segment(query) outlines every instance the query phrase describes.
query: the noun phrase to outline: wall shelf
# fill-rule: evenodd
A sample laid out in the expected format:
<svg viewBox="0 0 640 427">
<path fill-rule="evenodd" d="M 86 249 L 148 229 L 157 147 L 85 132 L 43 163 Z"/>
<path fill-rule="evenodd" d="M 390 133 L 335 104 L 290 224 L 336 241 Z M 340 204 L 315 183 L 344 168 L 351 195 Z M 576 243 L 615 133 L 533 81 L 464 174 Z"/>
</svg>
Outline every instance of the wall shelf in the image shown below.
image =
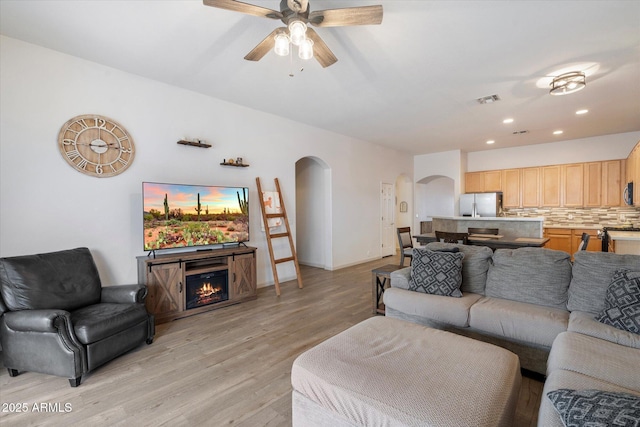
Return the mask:
<svg viewBox="0 0 640 427">
<path fill-rule="evenodd" d="M 249 165 L 248 164 L 240 163 L 242 164 L 234 163 L 230 163 L 224 162 L 219 164 L 224 166 L 241 167 L 249 167 Z"/>
<path fill-rule="evenodd" d="M 187 145 L 192 146 L 203 148 L 209 148 L 213 145 L 209 144 L 200 142 L 188 141 L 184 140 L 180 140 L 176 142 L 178 143 L 177 144 L 183 145 Z"/>
</svg>

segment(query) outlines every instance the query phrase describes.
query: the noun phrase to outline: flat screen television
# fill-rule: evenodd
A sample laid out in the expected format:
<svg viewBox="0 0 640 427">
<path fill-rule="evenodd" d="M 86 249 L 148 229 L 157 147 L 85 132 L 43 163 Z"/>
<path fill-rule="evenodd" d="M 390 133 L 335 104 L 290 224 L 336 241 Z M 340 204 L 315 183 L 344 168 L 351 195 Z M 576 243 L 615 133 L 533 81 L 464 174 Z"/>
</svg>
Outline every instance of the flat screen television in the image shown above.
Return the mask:
<svg viewBox="0 0 640 427">
<path fill-rule="evenodd" d="M 245 242 L 249 240 L 249 216 L 248 187 L 206 186 L 142 182 L 143 210 L 144 250 L 149 251 L 177 248 L 194 247 Z"/>
</svg>

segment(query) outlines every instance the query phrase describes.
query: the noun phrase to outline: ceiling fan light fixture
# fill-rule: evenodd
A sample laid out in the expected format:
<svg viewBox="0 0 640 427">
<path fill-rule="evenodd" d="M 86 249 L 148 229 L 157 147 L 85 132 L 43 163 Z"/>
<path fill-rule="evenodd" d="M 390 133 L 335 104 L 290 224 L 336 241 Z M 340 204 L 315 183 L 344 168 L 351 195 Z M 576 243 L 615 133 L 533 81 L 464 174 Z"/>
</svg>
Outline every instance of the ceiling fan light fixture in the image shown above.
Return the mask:
<svg viewBox="0 0 640 427">
<path fill-rule="evenodd" d="M 285 56 L 289 55 L 290 49 L 290 44 L 289 46 L 290 41 L 288 36 L 284 33 L 280 33 L 275 36 L 275 42 L 274 51 L 277 55 L 281 56 Z"/>
<path fill-rule="evenodd" d="M 306 60 L 313 58 L 313 46 L 314 42 L 310 39 L 306 39 L 301 42 L 298 49 L 300 51 L 298 52 L 299 58 Z"/>
<path fill-rule="evenodd" d="M 290 34 L 291 43 L 298 46 L 306 39 L 306 33 L 307 27 L 305 23 L 299 20 L 294 20 L 289 23 L 288 27 Z"/>
<path fill-rule="evenodd" d="M 585 72 L 573 71 L 554 77 L 550 85 L 551 86 L 550 93 L 552 95 L 564 95 L 574 93 L 582 89 L 586 86 Z"/>
</svg>

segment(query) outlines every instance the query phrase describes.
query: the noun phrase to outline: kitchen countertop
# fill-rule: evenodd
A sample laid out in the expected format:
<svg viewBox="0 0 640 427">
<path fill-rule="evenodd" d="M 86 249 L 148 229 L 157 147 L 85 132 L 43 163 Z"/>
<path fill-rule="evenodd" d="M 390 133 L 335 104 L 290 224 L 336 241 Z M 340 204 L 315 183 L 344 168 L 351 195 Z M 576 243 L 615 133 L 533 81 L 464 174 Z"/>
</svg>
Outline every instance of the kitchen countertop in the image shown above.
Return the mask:
<svg viewBox="0 0 640 427">
<path fill-rule="evenodd" d="M 640 232 L 636 231 L 608 231 L 608 234 L 611 240 L 627 240 L 640 241 Z"/>
<path fill-rule="evenodd" d="M 544 217 L 516 217 L 512 216 L 506 217 L 482 217 L 460 216 L 433 216 L 430 218 L 436 219 L 459 220 L 463 220 L 470 221 L 468 220 L 491 221 L 510 221 L 533 222 L 540 222 L 544 221 Z"/>
<path fill-rule="evenodd" d="M 604 226 L 597 224 L 552 224 L 554 225 L 548 224 L 544 224 L 543 226 L 544 228 L 567 229 L 580 229 L 599 230 Z"/>
<path fill-rule="evenodd" d="M 621 224 L 548 224 L 546 223 L 542 226 L 545 228 L 568 229 L 579 229 L 600 230 L 604 227 L 611 227 L 620 228 L 629 227 L 629 228 L 633 227 L 633 224 L 627 224 L 629 223 Z"/>
</svg>

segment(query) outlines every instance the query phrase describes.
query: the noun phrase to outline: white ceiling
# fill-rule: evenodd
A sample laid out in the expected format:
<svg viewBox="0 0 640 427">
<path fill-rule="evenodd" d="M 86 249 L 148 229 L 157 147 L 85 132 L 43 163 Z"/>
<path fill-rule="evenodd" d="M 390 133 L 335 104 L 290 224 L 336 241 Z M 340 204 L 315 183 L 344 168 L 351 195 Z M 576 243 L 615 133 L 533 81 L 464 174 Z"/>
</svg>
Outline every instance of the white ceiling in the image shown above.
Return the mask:
<svg viewBox="0 0 640 427">
<path fill-rule="evenodd" d="M 0 0 L 0 29 L 2 34 L 163 82 L 339 133 L 417 154 L 459 149 L 469 151 L 518 146 L 640 130 L 640 1 L 488 1 L 310 0 L 311 10 L 383 4 L 384 20 L 380 26 L 315 28 L 339 60 L 324 70 L 318 63 L 279 57 L 270 52 L 259 62 L 246 61 L 242 57 L 282 22 L 204 6 L 201 1 L 135 0 Z M 586 89 L 567 96 L 549 96 L 546 77 L 557 70 L 583 70 L 588 74 Z M 279 10 L 279 0 L 244 0 L 249 3 Z M 500 102 L 480 106 L 475 99 L 498 93 Z M 589 108 L 589 114 L 577 117 L 575 110 Z M 501 122 L 509 116 L 516 122 L 506 125 Z M 558 137 L 551 133 L 560 128 L 565 132 Z M 496 141 L 491 147 L 484 142 L 490 138 Z M 519 130 L 529 130 L 526 134 L 512 135 Z"/>
</svg>

